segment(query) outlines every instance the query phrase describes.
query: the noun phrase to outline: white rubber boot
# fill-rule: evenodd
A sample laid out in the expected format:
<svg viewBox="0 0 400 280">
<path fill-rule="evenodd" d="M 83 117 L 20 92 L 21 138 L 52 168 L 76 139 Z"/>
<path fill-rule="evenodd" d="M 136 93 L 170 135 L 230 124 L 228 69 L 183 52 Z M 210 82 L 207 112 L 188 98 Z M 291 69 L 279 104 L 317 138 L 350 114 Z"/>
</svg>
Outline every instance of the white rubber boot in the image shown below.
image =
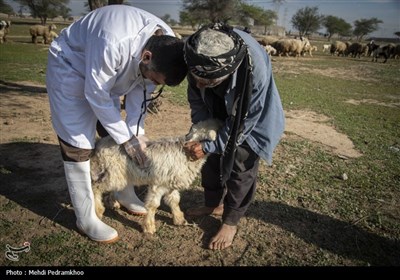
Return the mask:
<svg viewBox="0 0 400 280">
<path fill-rule="evenodd" d="M 94 197 L 91 185 L 90 168 L 90 161 L 82 162 L 68 162 L 64 161 L 64 168 L 69 191 L 70 196 L 74 209 L 77 220 L 76 224 L 79 230 L 93 240 L 99 242 L 110 243 L 116 241 L 118 238 L 118 234 L 116 230 L 102 222 L 97 216 L 95 212 L 94 201 Z"/>
<path fill-rule="evenodd" d="M 136 194 L 133 186 L 130 186 L 121 191 L 117 192 L 114 193 L 116 199 L 130 214 L 135 215 L 146 215 L 147 211 L 145 207 L 144 208 L 144 203 L 138 198 Z"/>
</svg>

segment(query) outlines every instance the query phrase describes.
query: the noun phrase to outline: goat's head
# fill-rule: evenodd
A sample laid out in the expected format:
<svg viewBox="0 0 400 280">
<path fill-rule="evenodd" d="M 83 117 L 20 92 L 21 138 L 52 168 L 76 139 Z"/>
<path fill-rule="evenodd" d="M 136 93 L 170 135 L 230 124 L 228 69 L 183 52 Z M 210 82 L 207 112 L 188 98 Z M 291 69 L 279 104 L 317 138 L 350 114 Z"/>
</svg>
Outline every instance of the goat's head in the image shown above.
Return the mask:
<svg viewBox="0 0 400 280">
<path fill-rule="evenodd" d="M 221 127 L 222 123 L 220 120 L 214 119 L 207 119 L 209 120 L 203 121 L 193 125 L 188 133 L 185 138 L 186 141 L 197 141 L 208 140 L 212 141 L 216 140 L 218 129 Z"/>
</svg>

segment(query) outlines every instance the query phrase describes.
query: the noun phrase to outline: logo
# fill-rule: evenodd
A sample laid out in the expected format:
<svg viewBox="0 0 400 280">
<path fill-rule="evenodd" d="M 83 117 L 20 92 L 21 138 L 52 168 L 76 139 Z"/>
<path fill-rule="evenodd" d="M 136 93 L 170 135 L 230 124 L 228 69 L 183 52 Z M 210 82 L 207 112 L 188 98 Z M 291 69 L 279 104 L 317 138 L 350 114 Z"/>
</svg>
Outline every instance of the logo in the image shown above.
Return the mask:
<svg viewBox="0 0 400 280">
<path fill-rule="evenodd" d="M 22 247 L 12 247 L 8 244 L 6 244 L 6 250 L 5 254 L 6 258 L 12 261 L 18 261 L 19 259 L 18 253 L 19 255 L 21 252 L 25 252 L 25 253 L 30 251 L 30 243 L 25 241 Z"/>
</svg>

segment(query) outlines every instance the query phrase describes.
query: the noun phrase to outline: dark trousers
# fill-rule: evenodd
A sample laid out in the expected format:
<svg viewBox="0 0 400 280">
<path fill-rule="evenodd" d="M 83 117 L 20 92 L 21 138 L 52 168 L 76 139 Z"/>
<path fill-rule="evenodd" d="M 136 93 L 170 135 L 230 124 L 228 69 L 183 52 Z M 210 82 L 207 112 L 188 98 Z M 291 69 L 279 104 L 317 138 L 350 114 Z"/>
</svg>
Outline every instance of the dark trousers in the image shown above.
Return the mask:
<svg viewBox="0 0 400 280">
<path fill-rule="evenodd" d="M 61 151 L 61 154 L 64 161 L 77 162 L 84 162 L 90 159 L 91 154 L 93 153 L 93 149 L 83 149 L 75 147 L 66 142 L 59 137 L 58 138 L 59 142 Z M 98 134 L 101 138 L 105 137 L 109 135 L 108 133 L 98 120 L 97 122 L 96 127 L 96 129 Z"/>
<path fill-rule="evenodd" d="M 210 207 L 216 207 L 221 204 L 224 203 L 224 210 L 222 219 L 225 224 L 232 225 L 237 225 L 240 219 L 245 213 L 254 197 L 258 172 L 259 162 L 259 157 L 245 142 L 239 146 L 236 152 L 233 169 L 231 174 L 225 186 L 222 186 L 220 182 L 220 155 L 214 154 L 210 155 L 202 169 L 202 184 L 204 191 L 205 206 Z"/>
</svg>

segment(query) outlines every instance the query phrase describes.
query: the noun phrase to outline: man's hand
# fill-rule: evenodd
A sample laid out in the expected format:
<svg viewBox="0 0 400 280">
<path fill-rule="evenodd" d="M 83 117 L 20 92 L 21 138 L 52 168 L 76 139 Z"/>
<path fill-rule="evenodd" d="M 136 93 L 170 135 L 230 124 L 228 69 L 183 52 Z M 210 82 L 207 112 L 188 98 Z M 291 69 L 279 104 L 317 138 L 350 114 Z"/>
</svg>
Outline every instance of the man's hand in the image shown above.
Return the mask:
<svg viewBox="0 0 400 280">
<path fill-rule="evenodd" d="M 203 158 L 205 155 L 204 150 L 203 152 L 202 146 L 200 142 L 195 141 L 193 142 L 188 142 L 184 144 L 183 148 L 185 153 L 190 159 L 195 161 L 196 160 Z"/>
<path fill-rule="evenodd" d="M 148 159 L 144 152 L 145 147 L 146 149 L 146 144 L 147 138 L 142 135 L 137 136 L 139 137 L 134 136 L 129 140 L 126 142 L 122 144 L 124 146 L 125 150 L 131 159 L 136 161 L 140 168 L 142 169 L 148 167 Z"/>
</svg>

